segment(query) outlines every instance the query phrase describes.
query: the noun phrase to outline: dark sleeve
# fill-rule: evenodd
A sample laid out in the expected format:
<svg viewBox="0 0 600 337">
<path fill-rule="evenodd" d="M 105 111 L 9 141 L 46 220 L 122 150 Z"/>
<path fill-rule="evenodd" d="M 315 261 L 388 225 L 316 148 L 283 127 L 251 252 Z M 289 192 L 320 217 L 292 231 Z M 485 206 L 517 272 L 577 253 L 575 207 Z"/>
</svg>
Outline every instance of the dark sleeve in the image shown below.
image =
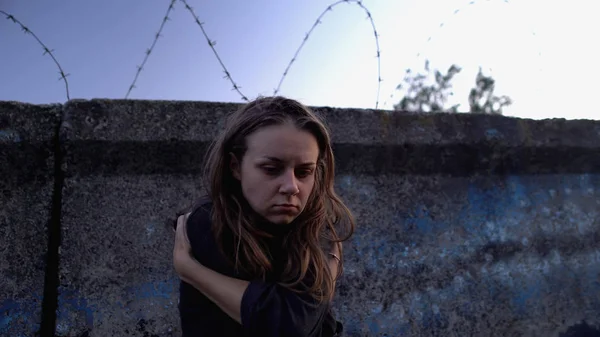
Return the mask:
<svg viewBox="0 0 600 337">
<path fill-rule="evenodd" d="M 212 226 L 211 213 L 212 203 L 199 203 L 192 211 L 187 222 L 187 232 L 193 256 L 199 263 L 222 274 L 231 275 L 231 271 L 220 252 L 212 231 Z"/>
<path fill-rule="evenodd" d="M 192 255 L 198 262 L 206 267 L 226 276 L 244 279 L 243 275 L 239 275 L 227 261 L 221 252 L 212 231 L 212 221 L 211 219 L 212 203 L 204 203 L 194 209 L 188 218 L 187 227 L 187 232 L 192 251 Z"/>
<path fill-rule="evenodd" d="M 242 298 L 241 307 L 241 319 L 244 330 L 249 336 L 274 337 L 297 337 L 320 336 L 320 332 L 328 307 L 327 301 L 320 304 L 309 295 L 295 293 L 275 283 L 256 281 L 251 281 Z"/>
<path fill-rule="evenodd" d="M 193 209 L 187 221 L 187 232 L 194 258 L 199 262 L 203 264 L 211 260 L 212 256 L 211 246 L 212 246 L 211 230 L 210 212 L 207 205 L 199 205 Z"/>
</svg>

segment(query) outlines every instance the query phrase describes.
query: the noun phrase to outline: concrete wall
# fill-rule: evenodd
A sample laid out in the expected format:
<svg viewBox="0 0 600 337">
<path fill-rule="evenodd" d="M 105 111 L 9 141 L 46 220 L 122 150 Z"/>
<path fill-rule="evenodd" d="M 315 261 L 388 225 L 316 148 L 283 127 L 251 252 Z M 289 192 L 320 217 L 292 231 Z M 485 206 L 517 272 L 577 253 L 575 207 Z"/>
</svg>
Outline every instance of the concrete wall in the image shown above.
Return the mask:
<svg viewBox="0 0 600 337">
<path fill-rule="evenodd" d="M 580 336 L 585 330 L 600 334 L 600 121 L 535 120 L 461 114 L 416 115 L 349 109 L 318 108 L 332 129 L 337 164 L 336 188 L 358 218 L 358 231 L 346 248 L 347 270 L 339 285 L 335 308 L 349 336 Z M 35 106 L 9 102 L 0 103 L 0 171 L 2 175 L 0 219 L 0 336 L 29 336 L 52 325 L 59 336 L 178 336 L 177 279 L 171 266 L 172 232 L 163 224 L 175 210 L 198 195 L 202 153 L 221 126 L 225 114 L 238 106 L 223 103 L 94 100 L 69 102 L 61 106 Z"/>
<path fill-rule="evenodd" d="M 52 224 L 53 218 L 53 212 L 56 156 L 54 147 L 56 134 L 61 116 L 61 106 L 37 106 L 6 102 L 0 102 L 0 336 L 32 336 L 32 332 L 41 329 L 42 310 L 44 295 L 44 287 L 48 258 L 47 254 L 50 235 L 48 231 Z"/>
</svg>

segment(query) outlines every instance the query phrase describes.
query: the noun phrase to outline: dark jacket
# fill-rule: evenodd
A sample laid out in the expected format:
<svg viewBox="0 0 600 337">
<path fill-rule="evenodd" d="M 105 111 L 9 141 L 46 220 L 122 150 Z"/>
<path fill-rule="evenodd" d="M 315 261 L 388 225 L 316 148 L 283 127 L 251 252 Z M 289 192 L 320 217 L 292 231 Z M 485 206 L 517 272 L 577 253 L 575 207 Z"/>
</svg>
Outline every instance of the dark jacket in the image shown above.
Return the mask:
<svg viewBox="0 0 600 337">
<path fill-rule="evenodd" d="M 326 337 L 341 336 L 342 325 L 333 318 L 329 303 L 318 304 L 308 295 L 301 295 L 286 289 L 273 281 L 251 280 L 243 275 L 236 273 L 221 253 L 212 232 L 210 212 L 212 205 L 209 201 L 195 206 L 188 220 L 187 231 L 194 257 L 198 262 L 215 271 L 227 276 L 251 281 L 243 296 L 241 306 L 241 316 L 242 324 L 237 323 L 200 292 L 188 283 L 182 281 L 180 285 L 180 297 L 179 308 L 183 337 L 225 336 L 230 337 Z M 281 229 L 267 228 L 275 237 L 268 246 L 272 257 L 281 256 L 282 248 L 278 239 L 284 233 Z M 279 270 L 281 262 L 273 261 L 275 270 Z"/>
</svg>

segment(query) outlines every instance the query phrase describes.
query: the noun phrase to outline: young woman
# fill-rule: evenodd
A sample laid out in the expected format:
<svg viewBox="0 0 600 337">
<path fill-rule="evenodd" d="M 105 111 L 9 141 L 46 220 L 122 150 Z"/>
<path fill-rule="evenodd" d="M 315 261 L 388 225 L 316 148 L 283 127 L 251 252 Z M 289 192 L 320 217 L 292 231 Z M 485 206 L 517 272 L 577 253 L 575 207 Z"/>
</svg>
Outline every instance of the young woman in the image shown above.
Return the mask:
<svg viewBox="0 0 600 337">
<path fill-rule="evenodd" d="M 175 269 L 181 279 L 179 307 L 183 336 L 331 337 L 341 336 L 342 325 L 332 317 L 331 307 L 336 281 L 343 271 L 342 242 L 350 238 L 354 231 L 355 223 L 351 213 L 334 191 L 334 160 L 329 133 L 324 124 L 313 112 L 297 101 L 281 97 L 268 97 L 255 100 L 229 116 L 224 130 L 208 150 L 205 165 L 205 185 L 208 195 L 194 205 L 189 212 L 178 217 L 173 257 Z"/>
</svg>

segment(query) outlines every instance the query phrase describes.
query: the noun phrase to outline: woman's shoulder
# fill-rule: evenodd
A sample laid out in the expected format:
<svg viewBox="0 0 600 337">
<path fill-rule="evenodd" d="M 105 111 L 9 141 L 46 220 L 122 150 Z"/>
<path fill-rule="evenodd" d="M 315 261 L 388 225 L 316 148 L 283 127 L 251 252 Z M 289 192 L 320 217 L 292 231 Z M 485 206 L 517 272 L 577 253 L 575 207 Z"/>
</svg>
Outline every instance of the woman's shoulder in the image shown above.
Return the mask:
<svg viewBox="0 0 600 337">
<path fill-rule="evenodd" d="M 211 221 L 212 208 L 213 204 L 209 198 L 205 197 L 201 197 L 194 202 L 189 211 L 190 215 L 188 218 L 188 224 L 193 223 L 201 225 L 210 225 Z"/>
<path fill-rule="evenodd" d="M 188 218 L 186 226 L 188 236 L 194 255 L 206 255 L 206 248 L 212 247 L 213 245 L 214 238 L 212 234 L 212 222 L 211 218 L 212 210 L 212 203 L 210 199 L 206 198 L 201 198 L 194 202 L 194 203 L 190 209 L 190 215 Z"/>
<path fill-rule="evenodd" d="M 191 214 L 188 218 L 187 227 L 187 232 L 194 258 L 200 263 L 207 267 L 227 276 L 234 277 L 239 277 L 224 257 L 221 250 L 218 245 L 213 232 L 212 220 L 213 202 L 209 199 L 204 198 L 195 202 L 191 210 Z"/>
</svg>

